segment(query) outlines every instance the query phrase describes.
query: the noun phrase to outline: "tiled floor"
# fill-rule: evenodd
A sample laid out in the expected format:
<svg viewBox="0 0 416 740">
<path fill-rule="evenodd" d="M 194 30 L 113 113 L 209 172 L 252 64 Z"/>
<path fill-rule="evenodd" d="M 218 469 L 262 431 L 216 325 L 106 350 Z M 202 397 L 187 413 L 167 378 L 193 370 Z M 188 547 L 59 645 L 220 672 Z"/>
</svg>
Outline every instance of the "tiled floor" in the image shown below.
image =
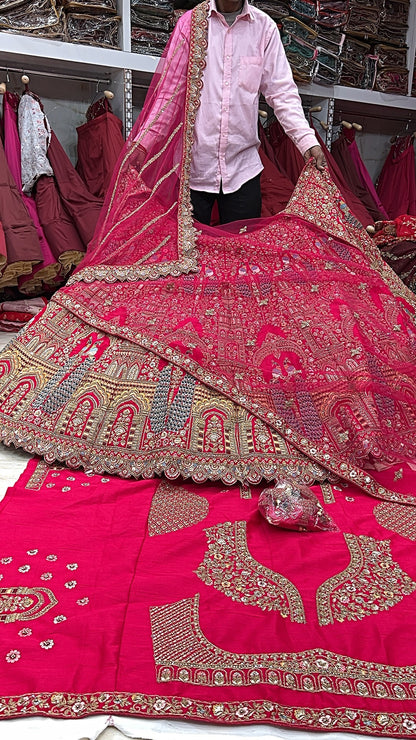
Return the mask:
<svg viewBox="0 0 416 740">
<path fill-rule="evenodd" d="M 229 728 L 225 727 L 211 726 L 201 723 L 187 722 L 176 722 L 168 720 L 146 720 L 102 716 L 76 720 L 60 720 L 45 718 L 30 718 L 0 721 L 0 740 L 99 740 L 125 740 L 125 738 L 144 738 L 150 740 L 178 740 L 184 737 L 188 740 L 223 740 L 227 737 L 231 740 L 243 740 L 247 738 L 262 738 L 262 740 L 360 740 L 360 736 L 349 734 L 327 733 L 313 733 L 278 729 L 262 725 Z M 20 450 L 6 447 L 0 444 L 0 499 L 4 496 L 8 487 L 13 485 L 25 468 L 30 455 Z M 0 350 L 7 344 L 12 336 L 0 333 Z"/>
</svg>

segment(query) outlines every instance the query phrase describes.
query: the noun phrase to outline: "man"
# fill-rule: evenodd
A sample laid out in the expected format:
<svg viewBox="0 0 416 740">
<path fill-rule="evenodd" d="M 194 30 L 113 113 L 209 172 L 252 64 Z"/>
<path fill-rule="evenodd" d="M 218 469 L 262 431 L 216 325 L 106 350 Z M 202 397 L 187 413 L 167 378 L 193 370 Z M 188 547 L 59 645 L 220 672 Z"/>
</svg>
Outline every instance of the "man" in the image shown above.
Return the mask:
<svg viewBox="0 0 416 740">
<path fill-rule="evenodd" d="M 266 13 L 240 0 L 210 0 L 208 20 L 208 45 L 200 104 L 195 123 L 190 182 L 194 219 L 209 225 L 213 204 L 217 201 L 221 223 L 250 218 L 259 217 L 261 212 L 260 176 L 262 166 L 258 152 L 259 141 L 257 132 L 259 95 L 262 93 L 286 132 L 306 159 L 313 157 L 319 170 L 325 167 L 324 154 L 304 116 L 300 99 L 276 24 Z"/>
</svg>

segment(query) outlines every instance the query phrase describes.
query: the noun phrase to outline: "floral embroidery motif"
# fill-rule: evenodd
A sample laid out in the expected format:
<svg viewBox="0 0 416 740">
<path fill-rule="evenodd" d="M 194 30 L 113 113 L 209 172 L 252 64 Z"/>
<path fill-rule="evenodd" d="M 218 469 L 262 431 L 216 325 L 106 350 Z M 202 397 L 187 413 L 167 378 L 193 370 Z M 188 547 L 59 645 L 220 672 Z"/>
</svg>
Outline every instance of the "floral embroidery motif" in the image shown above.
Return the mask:
<svg viewBox="0 0 416 740">
<path fill-rule="evenodd" d="M 377 522 L 387 529 L 393 531 L 401 536 L 416 542 L 416 513 L 411 507 L 390 503 L 384 502 L 375 506 L 373 512 Z"/>
<path fill-rule="evenodd" d="M 22 637 L 27 637 L 32 635 L 32 629 L 30 628 L 22 628 L 18 633 L 19 636 Z"/>
<path fill-rule="evenodd" d="M 297 727 L 304 730 L 319 729 L 380 735 L 388 738 L 406 736 L 413 739 L 416 728 L 416 714 L 396 712 L 385 713 L 363 709 L 327 708 L 322 710 L 305 706 L 284 705 L 275 701 L 261 700 L 233 701 L 207 701 L 181 696 L 157 696 L 138 693 L 116 692 L 102 692 L 83 694 L 81 702 L 78 694 L 57 692 L 49 693 L 13 696 L 2 699 L 1 706 L 3 714 L 8 717 L 26 716 L 38 713 L 40 702 L 44 712 L 50 716 L 65 718 L 76 718 L 93 714 L 119 713 L 122 705 L 124 715 L 149 718 L 162 717 L 176 719 L 181 718 L 203 720 L 210 722 L 220 722 L 225 725 L 259 722 L 272 723 L 291 728 Z"/>
<path fill-rule="evenodd" d="M 7 653 L 7 654 L 5 658 L 8 663 L 13 663 L 17 662 L 20 658 L 21 654 L 19 650 L 12 650 Z"/>
<path fill-rule="evenodd" d="M 0 622 L 7 623 L 18 621 L 26 621 L 39 618 L 59 602 L 53 593 L 50 589 L 42 587 L 16 587 L 14 588 L 0 588 Z"/>
<path fill-rule="evenodd" d="M 158 486 L 153 497 L 148 522 L 148 530 L 150 536 L 165 534 L 195 525 L 207 517 L 209 509 L 209 505 L 206 498 L 188 491 L 184 488 L 174 485 L 166 481 L 162 481 Z"/>
<path fill-rule="evenodd" d="M 178 681 L 194 685 L 217 686 L 236 686 L 266 684 L 277 686 L 296 691 L 319 692 L 352 696 L 409 700 L 415 700 L 415 666 L 398 667 L 364 661 L 326 650 L 314 649 L 293 653 L 242 654 L 227 651 L 210 642 L 201 630 L 199 619 L 199 595 L 163 606 L 150 608 L 154 657 L 156 665 L 157 682 Z"/>
<path fill-rule="evenodd" d="M 247 540 L 246 521 L 238 521 L 234 523 L 227 522 L 205 529 L 209 548 L 195 573 L 207 586 L 212 586 L 233 600 L 247 605 L 256 606 L 265 611 L 279 611 L 282 617 L 289 617 L 291 621 L 301 623 L 306 621 L 302 600 L 298 590 L 291 581 L 282 575 L 266 567 L 253 558 L 248 549 Z"/>
<path fill-rule="evenodd" d="M 316 597 L 319 625 L 327 625 L 348 620 L 359 620 L 391 608 L 401 601 L 403 597 L 416 591 L 416 584 L 412 580 L 391 557 L 390 544 L 388 540 L 378 540 L 362 535 L 343 534 L 351 557 L 350 564 L 340 573 L 330 578 L 318 588 Z"/>
<path fill-rule="evenodd" d="M 46 650 L 48 650 L 54 647 L 54 640 L 52 639 L 47 639 L 49 640 L 45 640 L 40 643 L 40 647 Z"/>
</svg>

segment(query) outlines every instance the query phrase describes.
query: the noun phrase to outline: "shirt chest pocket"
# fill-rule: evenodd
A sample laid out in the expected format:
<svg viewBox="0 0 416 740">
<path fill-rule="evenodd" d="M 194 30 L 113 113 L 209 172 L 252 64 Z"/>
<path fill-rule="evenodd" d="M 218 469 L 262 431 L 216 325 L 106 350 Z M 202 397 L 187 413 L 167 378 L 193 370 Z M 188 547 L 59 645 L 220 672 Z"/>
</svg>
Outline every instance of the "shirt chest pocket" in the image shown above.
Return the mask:
<svg viewBox="0 0 416 740">
<path fill-rule="evenodd" d="M 241 56 L 239 61 L 238 74 L 239 87 L 251 93 L 258 93 L 261 81 L 263 68 L 263 61 L 261 56 Z"/>
</svg>

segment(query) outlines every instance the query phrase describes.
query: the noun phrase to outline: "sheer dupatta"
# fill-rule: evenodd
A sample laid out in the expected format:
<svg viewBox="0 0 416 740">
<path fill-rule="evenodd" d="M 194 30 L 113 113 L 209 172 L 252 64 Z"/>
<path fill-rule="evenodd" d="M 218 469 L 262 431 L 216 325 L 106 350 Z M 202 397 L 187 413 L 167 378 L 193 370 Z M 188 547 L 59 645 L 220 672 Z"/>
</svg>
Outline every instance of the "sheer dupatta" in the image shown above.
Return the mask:
<svg viewBox="0 0 416 740">
<path fill-rule="evenodd" d="M 73 277 L 72 281 L 104 279 L 109 282 L 153 278 L 169 274 L 178 275 L 196 269 L 196 230 L 193 224 L 189 190 L 189 180 L 193 127 L 198 106 L 207 45 L 207 23 L 208 3 L 204 2 L 183 17 L 173 33 L 152 80 L 143 110 L 122 153 L 106 198 L 96 232 L 81 268 Z"/>
</svg>

